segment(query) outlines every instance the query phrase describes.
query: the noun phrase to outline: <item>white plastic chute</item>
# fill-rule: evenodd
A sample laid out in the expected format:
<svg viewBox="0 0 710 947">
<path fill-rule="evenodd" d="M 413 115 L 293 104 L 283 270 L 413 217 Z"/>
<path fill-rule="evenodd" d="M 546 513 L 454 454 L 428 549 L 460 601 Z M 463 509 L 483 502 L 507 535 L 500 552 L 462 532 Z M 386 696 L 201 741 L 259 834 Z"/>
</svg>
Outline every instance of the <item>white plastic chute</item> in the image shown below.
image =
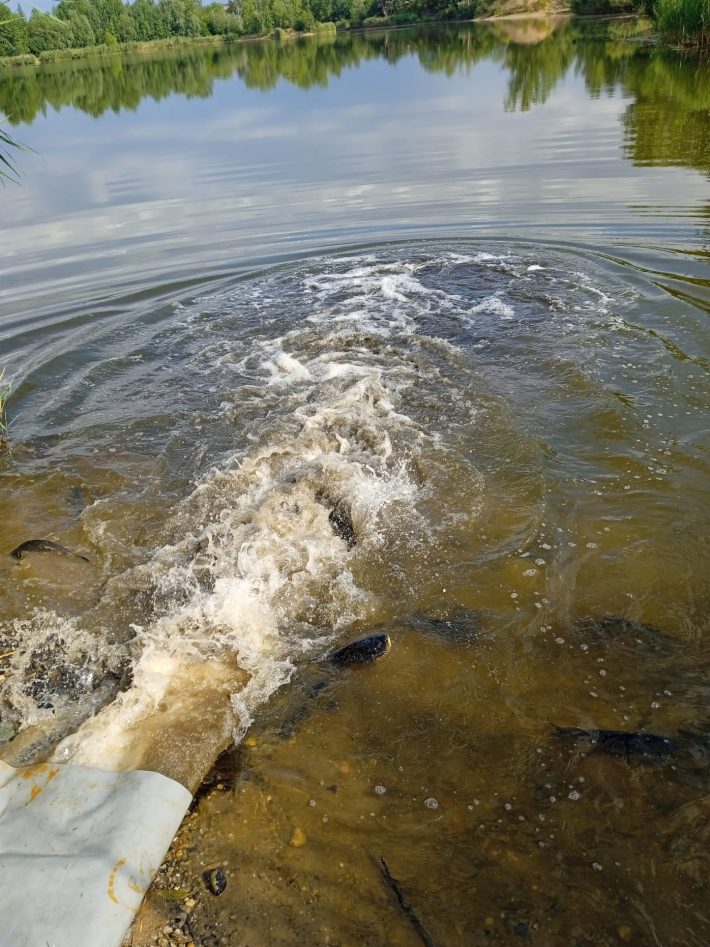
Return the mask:
<svg viewBox="0 0 710 947">
<path fill-rule="evenodd" d="M 117 947 L 132 922 L 146 892 L 191 802 L 192 794 L 178 782 L 153 771 L 108 772 L 82 766 L 46 762 L 18 769 L 0 761 L 0 947 Z"/>
</svg>

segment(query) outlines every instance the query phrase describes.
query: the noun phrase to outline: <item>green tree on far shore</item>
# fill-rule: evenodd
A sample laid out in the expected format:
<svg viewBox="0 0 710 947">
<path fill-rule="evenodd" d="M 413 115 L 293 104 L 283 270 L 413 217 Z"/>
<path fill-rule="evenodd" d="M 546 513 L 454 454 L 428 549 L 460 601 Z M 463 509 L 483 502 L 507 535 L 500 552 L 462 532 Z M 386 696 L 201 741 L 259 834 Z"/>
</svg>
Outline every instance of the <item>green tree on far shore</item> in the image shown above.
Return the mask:
<svg viewBox="0 0 710 947">
<path fill-rule="evenodd" d="M 14 15 L 8 5 L 0 2 L 0 56 L 16 56 L 28 52 L 27 39 L 27 22 L 21 8 L 18 6 L 17 11 Z"/>
</svg>

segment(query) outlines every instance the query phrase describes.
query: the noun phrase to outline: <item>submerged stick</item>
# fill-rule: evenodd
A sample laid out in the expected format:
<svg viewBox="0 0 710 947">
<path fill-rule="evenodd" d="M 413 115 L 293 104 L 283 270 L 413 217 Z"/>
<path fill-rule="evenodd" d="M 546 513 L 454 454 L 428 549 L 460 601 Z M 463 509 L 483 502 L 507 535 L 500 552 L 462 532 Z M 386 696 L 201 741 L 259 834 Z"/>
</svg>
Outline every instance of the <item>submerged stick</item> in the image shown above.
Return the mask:
<svg viewBox="0 0 710 947">
<path fill-rule="evenodd" d="M 434 947 L 434 942 L 412 907 L 404 895 L 399 883 L 392 875 L 383 857 L 380 858 L 381 865 L 380 870 L 384 881 L 387 886 L 394 894 L 400 908 L 414 928 L 425 947 Z"/>
</svg>

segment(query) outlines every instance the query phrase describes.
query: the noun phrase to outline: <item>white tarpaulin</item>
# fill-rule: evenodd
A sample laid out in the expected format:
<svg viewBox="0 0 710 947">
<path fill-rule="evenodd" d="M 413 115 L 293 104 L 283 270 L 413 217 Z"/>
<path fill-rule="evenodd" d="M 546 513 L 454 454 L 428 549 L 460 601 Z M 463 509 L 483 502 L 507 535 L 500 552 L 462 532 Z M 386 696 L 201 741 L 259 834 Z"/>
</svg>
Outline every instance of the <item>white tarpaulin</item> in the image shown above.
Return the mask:
<svg viewBox="0 0 710 947">
<path fill-rule="evenodd" d="M 184 786 L 158 773 L 145 771 L 114 773 L 74 765 L 42 764 L 16 769 L 0 760 L 0 947 L 117 947 L 129 927 L 193 797 Z"/>
</svg>

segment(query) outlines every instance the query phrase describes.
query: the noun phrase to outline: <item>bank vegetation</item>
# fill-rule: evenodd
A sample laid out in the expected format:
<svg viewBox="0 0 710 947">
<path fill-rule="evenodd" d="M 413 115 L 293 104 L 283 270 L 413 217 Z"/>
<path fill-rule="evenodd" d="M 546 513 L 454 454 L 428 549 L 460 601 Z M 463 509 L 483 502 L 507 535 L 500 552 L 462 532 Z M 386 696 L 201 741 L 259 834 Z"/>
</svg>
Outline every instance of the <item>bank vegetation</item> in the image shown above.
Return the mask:
<svg viewBox="0 0 710 947">
<path fill-rule="evenodd" d="M 195 0 L 59 0 L 50 14 L 34 8 L 27 18 L 20 7 L 14 12 L 0 0 L 0 65 L 25 65 L 109 54 L 119 51 L 147 52 L 157 48 L 187 44 L 219 44 L 243 37 L 274 35 L 282 41 L 294 33 L 330 32 L 339 29 L 411 24 L 424 21 L 466 20 L 520 9 L 527 12 L 559 10 L 564 0 L 521 0 L 518 6 L 508 0 L 233 0 L 203 4 Z M 663 37 L 682 45 L 707 45 L 710 41 L 710 0 L 570 0 L 573 13 L 601 15 L 644 12 L 655 21 Z"/>
<path fill-rule="evenodd" d="M 612 15 L 639 14 L 648 16 L 655 24 L 657 31 L 664 40 L 675 45 L 706 48 L 710 47 L 710 0 L 571 0 L 571 12 L 580 15 Z"/>
</svg>

